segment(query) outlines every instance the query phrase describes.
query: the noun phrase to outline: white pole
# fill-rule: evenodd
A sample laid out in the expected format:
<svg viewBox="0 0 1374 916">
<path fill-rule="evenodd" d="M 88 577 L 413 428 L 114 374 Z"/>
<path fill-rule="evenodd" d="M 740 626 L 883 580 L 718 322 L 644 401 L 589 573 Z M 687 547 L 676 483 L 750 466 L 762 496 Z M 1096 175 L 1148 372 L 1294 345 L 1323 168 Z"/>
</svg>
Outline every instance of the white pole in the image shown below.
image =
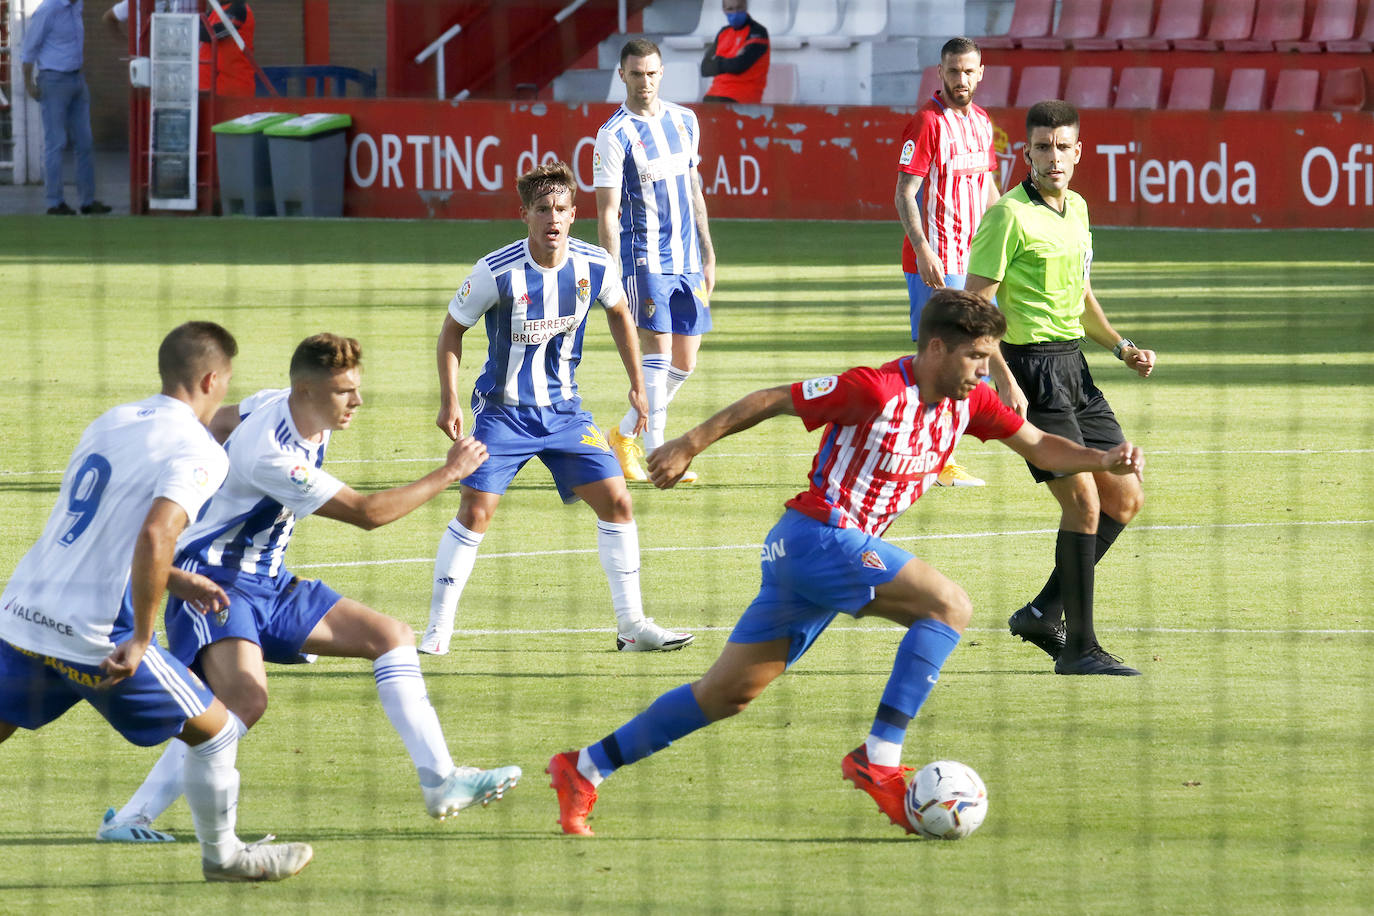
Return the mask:
<svg viewBox="0 0 1374 916">
<path fill-rule="evenodd" d="M 627 4 L 626 0 L 619 0 L 618 7 L 618 25 L 620 34 L 625 34 L 627 30 Z"/>
</svg>

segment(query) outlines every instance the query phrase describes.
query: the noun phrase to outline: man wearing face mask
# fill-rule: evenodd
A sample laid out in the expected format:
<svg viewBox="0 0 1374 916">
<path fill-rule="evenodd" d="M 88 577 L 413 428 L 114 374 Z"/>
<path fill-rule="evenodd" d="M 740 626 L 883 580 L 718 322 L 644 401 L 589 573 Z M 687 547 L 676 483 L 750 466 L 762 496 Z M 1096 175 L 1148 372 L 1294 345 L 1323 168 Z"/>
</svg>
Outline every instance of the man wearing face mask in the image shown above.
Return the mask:
<svg viewBox="0 0 1374 916">
<path fill-rule="evenodd" d="M 722 0 L 722 8 L 728 24 L 721 29 L 707 49 L 700 68 L 702 76 L 715 77 L 703 101 L 713 102 L 757 104 L 761 102 L 769 71 L 770 47 L 767 30 L 747 13 L 747 0 Z"/>
</svg>

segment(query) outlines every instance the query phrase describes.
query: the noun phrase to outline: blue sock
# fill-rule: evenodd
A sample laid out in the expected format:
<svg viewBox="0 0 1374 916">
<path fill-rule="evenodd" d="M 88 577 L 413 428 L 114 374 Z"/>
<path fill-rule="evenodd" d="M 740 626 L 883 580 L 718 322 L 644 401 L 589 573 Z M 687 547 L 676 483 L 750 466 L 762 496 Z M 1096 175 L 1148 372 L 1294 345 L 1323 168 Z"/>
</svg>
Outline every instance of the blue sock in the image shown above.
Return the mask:
<svg viewBox="0 0 1374 916">
<path fill-rule="evenodd" d="M 684 684 L 661 695 L 644 711 L 603 739 L 587 748 L 589 756 L 603 777 L 608 776 L 618 768 L 638 761 L 666 747 L 674 741 L 709 723 L 691 691 L 690 684 Z"/>
<path fill-rule="evenodd" d="M 890 677 L 885 688 L 871 732 L 877 738 L 899 744 L 903 742 L 908 724 L 917 713 L 935 684 L 942 666 L 959 641 L 959 634 L 943 622 L 931 619 L 921 619 L 912 624 L 900 642 Z"/>
</svg>

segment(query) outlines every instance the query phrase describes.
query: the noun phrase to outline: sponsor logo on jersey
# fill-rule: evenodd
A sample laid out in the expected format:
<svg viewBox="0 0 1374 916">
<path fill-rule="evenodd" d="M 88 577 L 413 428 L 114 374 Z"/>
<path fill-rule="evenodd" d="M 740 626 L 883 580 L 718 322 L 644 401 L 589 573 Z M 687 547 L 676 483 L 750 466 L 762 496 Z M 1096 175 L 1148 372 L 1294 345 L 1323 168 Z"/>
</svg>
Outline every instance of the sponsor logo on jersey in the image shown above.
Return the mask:
<svg viewBox="0 0 1374 916">
<path fill-rule="evenodd" d="M 899 165 L 909 165 L 914 157 L 915 147 L 915 141 L 908 139 L 903 145 L 899 161 Z"/>
<path fill-rule="evenodd" d="M 522 295 L 516 300 L 515 305 L 518 306 L 528 307 L 531 303 L 530 297 L 527 293 Z"/>
<path fill-rule="evenodd" d="M 535 345 L 543 343 L 569 331 L 577 326 L 579 318 L 576 314 L 551 318 L 530 319 L 513 323 L 511 338 L 513 343 Z"/>
<path fill-rule="evenodd" d="M 577 285 L 576 294 L 579 301 L 586 302 L 590 294 L 590 284 L 588 279 L 582 278 L 577 281 Z"/>
<path fill-rule="evenodd" d="M 20 604 L 17 600 L 12 599 L 5 608 L 15 617 L 28 623 L 52 630 L 60 635 L 70 637 L 75 635 L 71 625 L 48 617 L 40 611 Z"/>
<path fill-rule="evenodd" d="M 458 298 L 461 304 L 471 292 L 472 286 L 471 279 L 466 279 L 458 291 Z"/>
<path fill-rule="evenodd" d="M 802 384 L 802 392 L 805 400 L 810 400 L 828 395 L 837 388 L 837 376 L 831 375 L 829 376 L 805 380 Z"/>
<path fill-rule="evenodd" d="M 709 302 L 705 283 L 704 280 L 692 289 L 693 295 L 701 302 L 703 307 L 709 309 Z"/>
<path fill-rule="evenodd" d="M 860 557 L 860 561 L 863 566 L 867 568 L 879 570 L 886 570 L 887 568 L 876 551 L 869 550 L 861 553 Z"/>
<path fill-rule="evenodd" d="M 207 469 L 203 467 L 196 467 L 192 473 L 192 478 L 196 487 L 201 488 L 207 487 L 210 481 L 210 475 Z"/>
<path fill-rule="evenodd" d="M 594 151 L 593 156 L 593 167 L 594 171 L 598 171 L 602 168 L 602 163 L 599 151 Z"/>
<path fill-rule="evenodd" d="M 156 412 L 156 408 L 150 408 L 146 407 L 139 410 L 136 415 L 139 418 L 145 418 L 151 416 Z"/>
<path fill-rule="evenodd" d="M 609 453 L 611 449 L 606 438 L 600 429 L 593 425 L 587 425 L 585 428 L 587 433 L 581 437 L 581 443 Z"/>
<path fill-rule="evenodd" d="M 98 686 L 102 676 L 75 669 L 62 660 L 49 656 L 44 656 L 26 649 L 11 645 L 11 648 L 24 655 L 36 659 L 40 659 L 44 665 L 53 669 L 70 680 L 84 686 L 93 688 Z"/>
<path fill-rule="evenodd" d="M 777 558 L 785 556 L 785 539 L 780 539 L 774 542 L 769 542 L 764 544 L 761 550 L 761 560 L 764 562 L 770 562 L 776 560 Z"/>
<path fill-rule="evenodd" d="M 289 479 L 295 486 L 303 491 L 308 491 L 312 486 L 312 475 L 310 466 L 299 464 L 292 467 L 288 473 Z"/>
<path fill-rule="evenodd" d="M 944 454 L 937 452 L 930 452 L 918 454 L 896 454 L 889 452 L 884 452 L 874 472 L 876 476 L 889 478 L 914 479 L 933 472 L 938 472 L 944 463 Z"/>
</svg>

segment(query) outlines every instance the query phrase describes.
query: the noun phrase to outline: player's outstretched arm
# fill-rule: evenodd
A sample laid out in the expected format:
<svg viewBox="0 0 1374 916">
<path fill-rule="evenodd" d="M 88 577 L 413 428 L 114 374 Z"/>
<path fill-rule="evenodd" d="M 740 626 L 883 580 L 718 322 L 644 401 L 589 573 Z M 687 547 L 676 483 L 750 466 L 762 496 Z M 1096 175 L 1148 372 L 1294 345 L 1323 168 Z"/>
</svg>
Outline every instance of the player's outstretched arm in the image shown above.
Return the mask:
<svg viewBox="0 0 1374 916">
<path fill-rule="evenodd" d="M 447 487 L 470 474 L 487 459 L 487 449 L 483 443 L 471 437 L 462 437 L 450 447 L 444 464 L 418 480 L 408 484 L 365 495 L 346 485 L 331 499 L 315 512 L 319 515 L 352 524 L 365 530 L 371 530 L 401 518 L 444 491 Z"/>
<path fill-rule="evenodd" d="M 463 421 L 459 391 L 459 370 L 461 365 L 463 337 L 468 328 L 447 314 L 437 342 L 437 358 L 441 405 L 435 424 L 452 440 L 459 441 L 463 434 Z"/>
<path fill-rule="evenodd" d="M 156 617 L 166 591 L 177 539 L 188 523 L 186 512 L 176 501 L 159 496 L 150 508 L 135 542 L 130 581 L 134 619 L 133 634 L 115 647 L 113 651 L 99 666 L 106 673 L 99 686 L 111 686 L 133 675 L 137 670 L 147 649 L 152 642 Z"/>
<path fill-rule="evenodd" d="M 625 368 L 631 384 L 628 396 L 630 405 L 638 414 L 634 435 L 642 433 L 647 423 L 647 395 L 643 375 L 637 331 L 628 307 L 628 299 L 623 296 L 619 303 L 606 310 L 609 329 Z"/>
<path fill-rule="evenodd" d="M 1143 480 L 1144 458 L 1142 450 L 1128 442 L 1106 451 L 1086 447 L 1054 434 L 1044 432 L 1028 421 L 1016 433 L 1002 441 L 1024 458 L 1040 468 L 1061 473 L 1094 473 L 1102 471 L 1122 476 L 1132 474 Z"/>
<path fill-rule="evenodd" d="M 789 385 L 752 392 L 677 438 L 668 441 L 647 456 L 647 467 L 651 481 L 659 488 L 672 488 L 688 468 L 692 459 L 718 440 L 751 427 L 766 419 L 780 415 L 796 415 Z"/>
</svg>

